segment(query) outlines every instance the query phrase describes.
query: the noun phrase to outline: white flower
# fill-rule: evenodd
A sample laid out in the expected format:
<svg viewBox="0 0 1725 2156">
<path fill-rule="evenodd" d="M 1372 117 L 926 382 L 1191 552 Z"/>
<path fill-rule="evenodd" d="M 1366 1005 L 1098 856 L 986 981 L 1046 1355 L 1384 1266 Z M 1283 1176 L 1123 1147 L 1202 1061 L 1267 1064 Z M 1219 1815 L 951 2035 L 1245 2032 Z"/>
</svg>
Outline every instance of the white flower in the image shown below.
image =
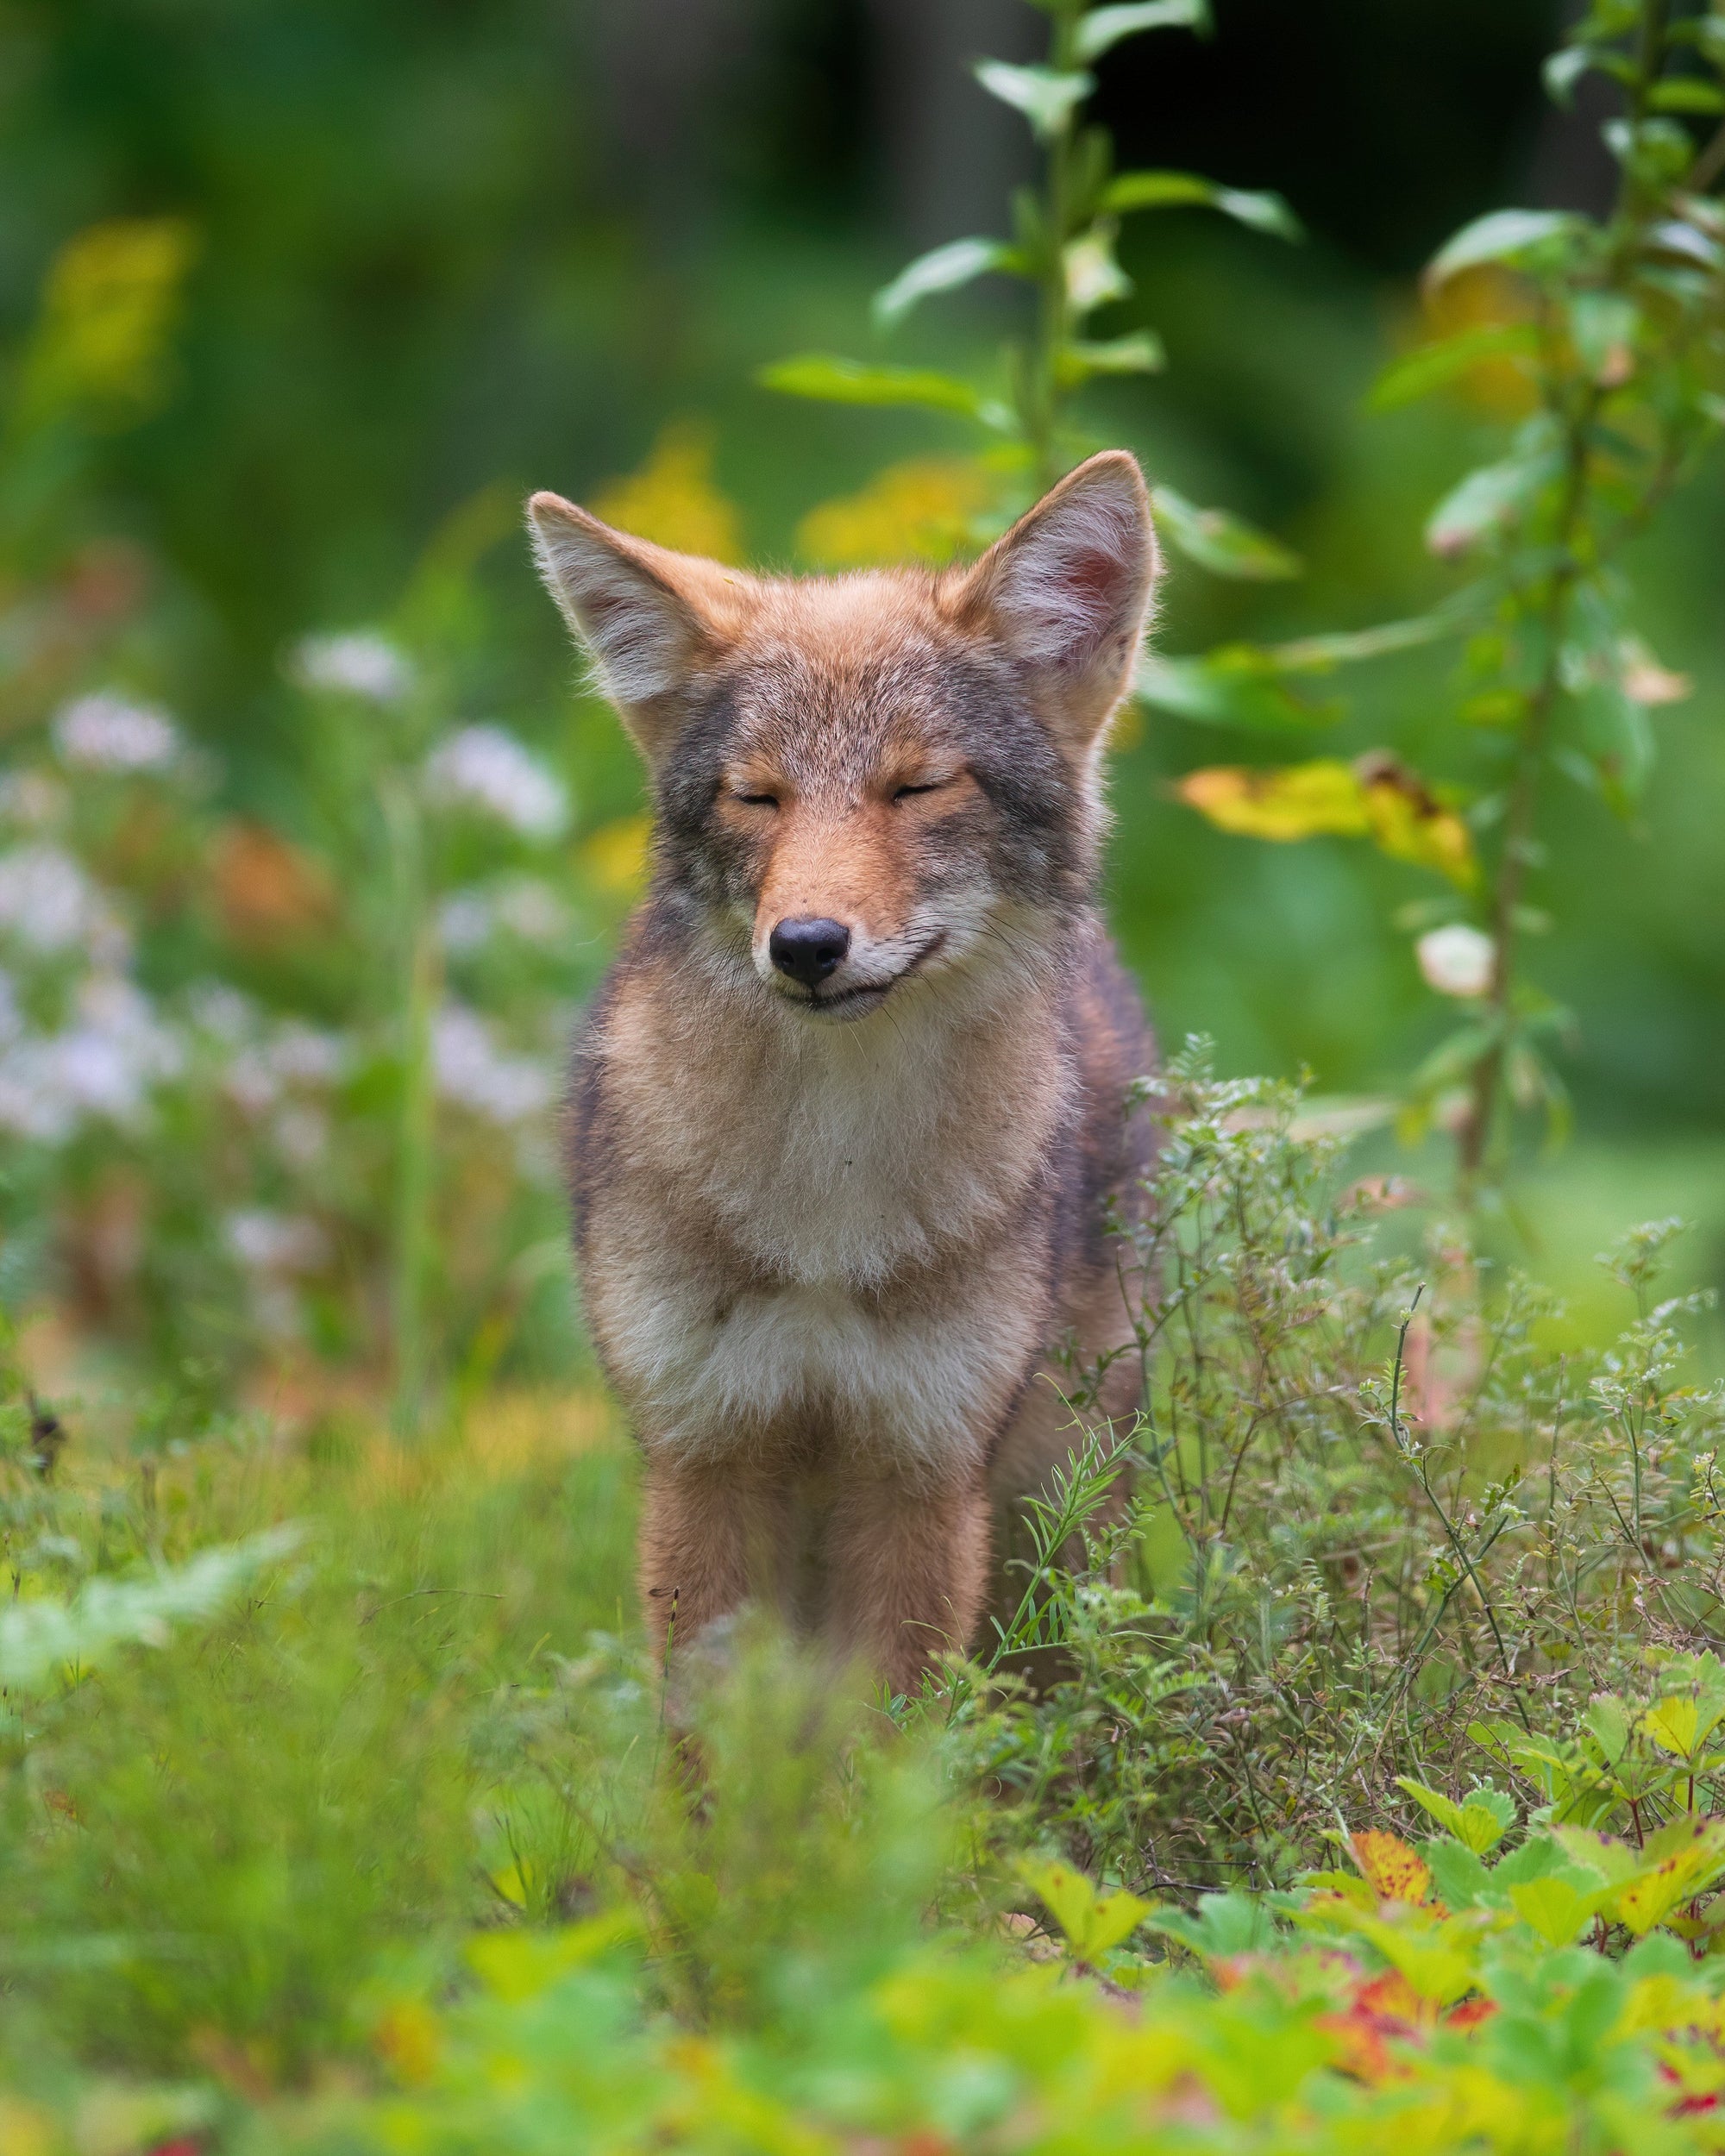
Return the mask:
<svg viewBox="0 0 1725 2156">
<path fill-rule="evenodd" d="M 492 725 L 473 725 L 442 741 L 426 763 L 425 778 L 429 797 L 445 805 L 467 808 L 492 818 L 525 837 L 548 839 L 559 836 L 568 820 L 568 802 L 564 788 L 509 732 Z"/>
<path fill-rule="evenodd" d="M 469 956 L 483 948 L 491 937 L 496 922 L 492 901 L 483 890 L 466 889 L 448 895 L 438 907 L 437 937 L 442 950 L 452 956 Z"/>
<path fill-rule="evenodd" d="M 1427 984 L 1440 993 L 1464 999 L 1483 997 L 1491 985 L 1496 960 L 1495 939 L 1467 924 L 1454 924 L 1429 931 L 1419 938 L 1414 948 L 1421 971 Z"/>
<path fill-rule="evenodd" d="M 273 1069 L 285 1082 L 320 1086 L 333 1084 L 346 1072 L 349 1059 L 348 1044 L 339 1035 L 318 1030 L 295 1020 L 285 1021 L 278 1029 L 267 1051 Z"/>
<path fill-rule="evenodd" d="M 315 1166 L 326 1154 L 329 1140 L 329 1119 L 317 1107 L 300 1104 L 285 1106 L 273 1120 L 272 1133 L 277 1152 L 287 1165 L 303 1172 Z"/>
<path fill-rule="evenodd" d="M 157 708 L 133 702 L 116 693 L 105 692 L 82 696 L 64 706 L 53 723 L 53 737 L 61 761 L 74 769 L 116 773 L 164 770 L 174 764 L 179 751 L 179 736 L 172 721 Z"/>
<path fill-rule="evenodd" d="M 22 1030 L 22 1020 L 18 1006 L 15 987 L 10 976 L 0 969 L 0 1046 L 18 1037 Z"/>
<path fill-rule="evenodd" d="M 78 1106 L 121 1123 L 135 1120 L 152 1085 L 178 1076 L 185 1066 L 185 1047 L 178 1033 L 158 1018 L 148 999 L 133 982 L 116 975 L 97 974 L 83 981 L 78 991 L 73 1025 L 58 1037 L 61 1082 Z"/>
<path fill-rule="evenodd" d="M 57 1084 L 53 1042 L 39 1037 L 25 1038 L 0 1050 L 0 1129 L 18 1138 L 51 1145 L 66 1142 L 76 1129 L 78 1119 Z"/>
<path fill-rule="evenodd" d="M 190 993 L 189 1006 L 193 1025 L 222 1044 L 233 1048 L 242 1042 L 251 1030 L 254 1007 L 248 998 L 228 984 L 216 980 L 198 983 Z"/>
<path fill-rule="evenodd" d="M 439 907 L 437 927 L 440 943 L 446 952 L 455 956 L 469 956 L 482 949 L 500 928 L 524 941 L 540 946 L 552 945 L 568 935 L 572 924 L 568 908 L 550 886 L 536 878 L 523 876 L 507 880 L 492 890 L 471 887 L 448 894 Z"/>
<path fill-rule="evenodd" d="M 52 1036 L 16 1033 L 0 1050 L 0 1126 L 42 1143 L 62 1144 L 86 1120 L 101 1118 L 124 1127 L 137 1124 L 154 1086 L 178 1075 L 185 1063 L 185 1047 L 178 1033 L 158 1018 L 147 998 L 133 983 L 116 976 L 97 974 L 80 984 L 72 1024 Z"/>
<path fill-rule="evenodd" d="M 223 1227 L 229 1249 L 248 1270 L 257 1273 L 284 1275 L 316 1273 L 329 1259 L 329 1240 L 316 1219 L 257 1208 L 235 1211 L 228 1215 Z"/>
<path fill-rule="evenodd" d="M 0 854 L 0 933 L 9 931 L 18 941 L 41 953 L 50 954 L 81 948 L 109 963 L 118 963 L 125 947 L 124 931 L 106 902 L 77 860 L 60 847 L 34 843 Z"/>
<path fill-rule="evenodd" d="M 337 1082 L 350 1065 L 349 1044 L 338 1034 L 323 1031 L 293 1019 L 283 1022 L 264 1040 L 237 1049 L 222 1081 L 229 1094 L 247 1114 L 258 1117 L 277 1104 L 292 1087 L 323 1087 Z"/>
<path fill-rule="evenodd" d="M 453 1002 L 443 1005 L 434 1022 L 432 1042 L 433 1061 L 438 1087 L 446 1098 L 502 1126 L 522 1123 L 542 1112 L 554 1098 L 555 1083 L 547 1067 L 530 1058 L 511 1055 L 499 1048 L 487 1022 L 470 1008 Z"/>
<path fill-rule="evenodd" d="M 539 879 L 523 876 L 509 880 L 497 893 L 496 913 L 499 924 L 525 942 L 541 945 L 553 945 L 568 934 L 571 927 L 570 911 L 551 887 Z"/>
<path fill-rule="evenodd" d="M 353 695 L 382 705 L 398 701 L 411 687 L 413 676 L 411 663 L 397 646 L 378 632 L 361 630 L 304 637 L 295 648 L 290 671 L 303 686 L 316 691 Z"/>
</svg>

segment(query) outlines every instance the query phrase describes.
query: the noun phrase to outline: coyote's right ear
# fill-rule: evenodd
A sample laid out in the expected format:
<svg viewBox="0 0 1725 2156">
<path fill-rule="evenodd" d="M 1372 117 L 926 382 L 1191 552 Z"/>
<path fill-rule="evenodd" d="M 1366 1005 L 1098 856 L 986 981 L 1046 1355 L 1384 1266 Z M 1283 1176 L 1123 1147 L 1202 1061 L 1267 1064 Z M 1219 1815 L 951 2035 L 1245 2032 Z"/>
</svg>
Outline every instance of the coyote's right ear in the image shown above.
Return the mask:
<svg viewBox="0 0 1725 2156">
<path fill-rule="evenodd" d="M 748 579 L 718 564 L 679 554 L 619 532 L 551 492 L 534 494 L 527 507 L 536 558 L 543 581 L 598 670 L 601 683 L 650 763 L 659 760 L 674 741 L 681 718 L 679 693 L 699 671 L 721 655 L 749 611 L 752 587 Z"/>
</svg>

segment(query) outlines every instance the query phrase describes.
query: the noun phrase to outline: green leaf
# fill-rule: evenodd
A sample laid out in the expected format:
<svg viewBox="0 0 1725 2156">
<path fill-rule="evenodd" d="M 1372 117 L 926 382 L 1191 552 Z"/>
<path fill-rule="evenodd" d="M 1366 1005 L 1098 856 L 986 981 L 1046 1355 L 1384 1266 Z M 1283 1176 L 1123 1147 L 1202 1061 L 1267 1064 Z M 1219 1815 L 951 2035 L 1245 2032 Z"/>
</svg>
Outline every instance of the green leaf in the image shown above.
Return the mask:
<svg viewBox="0 0 1725 2156">
<path fill-rule="evenodd" d="M 1015 271 L 1022 267 L 1022 257 L 1005 242 L 982 237 L 969 237 L 950 241 L 916 258 L 875 294 L 870 310 L 876 327 L 883 331 L 896 327 L 924 298 L 960 287 L 992 271 Z"/>
<path fill-rule="evenodd" d="M 1565 1874 L 1551 1874 L 1525 1884 L 1511 1885 L 1509 1898 L 1516 1913 L 1550 1946 L 1558 1950 L 1570 1945 L 1597 1913 L 1598 1894 L 1584 1891 L 1580 1883 L 1587 1875 L 1574 1871 Z"/>
<path fill-rule="evenodd" d="M 1128 295 L 1132 286 L 1114 255 L 1113 229 L 1099 225 L 1070 241 L 1063 254 L 1068 300 L 1075 316 L 1081 317 L 1105 304 Z"/>
<path fill-rule="evenodd" d="M 1636 1851 L 1624 1841 L 1588 1827 L 1565 1824 L 1552 1827 L 1552 1837 L 1572 1863 L 1597 1873 L 1607 1884 L 1614 1887 L 1626 1883 L 1636 1875 L 1640 1862 Z"/>
<path fill-rule="evenodd" d="M 1092 1965 L 1124 1941 L 1151 1915 L 1151 1904 L 1127 1892 L 1103 1893 L 1088 1876 L 1057 1858 L 1024 1860 L 1019 1866 L 1019 1874 L 1051 1910 L 1076 1959 Z"/>
<path fill-rule="evenodd" d="M 1166 364 L 1166 354 L 1160 340 L 1152 332 L 1142 331 L 1101 342 L 1075 340 L 1063 347 L 1059 362 L 1063 379 L 1075 385 L 1095 374 L 1159 372 Z"/>
<path fill-rule="evenodd" d="M 1140 701 L 1197 724 L 1238 725 L 1280 734 L 1335 723 L 1344 713 L 1339 701 L 1314 705 L 1296 695 L 1251 647 L 1225 647 L 1203 656 L 1171 659 L 1155 655 L 1141 657 L 1135 680 L 1135 693 Z"/>
<path fill-rule="evenodd" d="M 1709 270 L 1717 269 L 1725 260 L 1725 254 L 1716 239 L 1687 219 L 1666 219 L 1653 229 L 1648 236 L 1651 251 L 1677 255 Z"/>
<path fill-rule="evenodd" d="M 1485 324 L 1418 348 L 1389 365 L 1379 376 L 1369 396 L 1371 407 L 1383 411 L 1408 404 L 1444 385 L 1484 361 L 1533 355 L 1538 349 L 1537 334 L 1532 323 Z"/>
<path fill-rule="evenodd" d="M 1151 499 L 1160 529 L 1177 550 L 1216 574 L 1239 580 L 1261 581 L 1277 580 L 1298 576 L 1303 568 L 1300 559 L 1289 549 L 1229 512 L 1217 509 L 1201 509 L 1169 486 L 1152 488 Z"/>
<path fill-rule="evenodd" d="M 1586 291 L 1573 297 L 1568 310 L 1571 335 L 1590 375 L 1596 380 L 1624 378 L 1615 370 L 1633 367 L 1633 349 L 1641 320 L 1634 302 L 1623 294 Z"/>
<path fill-rule="evenodd" d="M 1264 671 L 1282 674 L 1327 674 L 1341 666 L 1360 663 L 1424 646 L 1467 631 L 1476 617 L 1477 594 L 1469 589 L 1428 614 L 1383 624 L 1357 631 L 1320 634 L 1269 646 L 1234 646 L 1228 649 L 1236 653 L 1257 652 Z"/>
<path fill-rule="evenodd" d="M 937 372 L 861 363 L 837 356 L 812 354 L 794 356 L 761 368 L 754 378 L 759 385 L 778 392 L 817 400 L 869 405 L 913 405 L 960 413 L 994 423 L 988 404 L 972 383 Z"/>
<path fill-rule="evenodd" d="M 1458 1839 L 1459 1808 L 1450 1798 L 1407 1777 L 1396 1777 L 1396 1785 L 1413 1798 L 1446 1832 Z"/>
<path fill-rule="evenodd" d="M 1262 648 L 1265 659 L 1280 672 L 1327 673 L 1339 666 L 1363 662 L 1424 646 L 1465 632 L 1469 621 L 1458 611 L 1446 608 L 1427 615 L 1383 624 L 1359 631 L 1327 633 Z"/>
<path fill-rule="evenodd" d="M 1546 92 L 1556 103 L 1566 110 L 1571 109 L 1574 89 L 1581 78 L 1596 65 L 1596 54 L 1591 47 L 1580 44 L 1551 53 L 1542 66 L 1542 78 Z"/>
<path fill-rule="evenodd" d="M 1531 454 L 1518 455 L 1470 473 L 1438 506 L 1428 521 L 1424 536 L 1429 551 L 1441 558 L 1453 558 L 1502 533 L 1530 506 L 1541 490 L 1557 476 L 1559 467 L 1555 454 L 1542 450 Z"/>
<path fill-rule="evenodd" d="M 1477 1789 L 1459 1803 L 1407 1777 L 1397 1777 L 1397 1785 L 1415 1800 L 1448 1833 L 1474 1854 L 1482 1856 L 1496 1844 L 1515 1818 L 1515 1805 L 1507 1794 L 1495 1789 Z"/>
<path fill-rule="evenodd" d="M 1490 1875 L 1496 1887 L 1505 1890 L 1515 1883 L 1527 1882 L 1564 1869 L 1568 1860 L 1560 1844 L 1548 1832 L 1531 1835 L 1518 1848 L 1499 1860 Z"/>
<path fill-rule="evenodd" d="M 1515 1820 L 1515 1802 L 1507 1792 L 1490 1788 L 1477 1788 L 1469 1792 L 1461 1803 L 1461 1840 L 1469 1849 L 1482 1855 L 1496 1846 Z"/>
<path fill-rule="evenodd" d="M 1363 1914 L 1353 1920 L 1352 1927 L 1368 1940 L 1420 1997 L 1440 2007 L 1452 2004 L 1477 1985 L 1479 1971 L 1471 1953 L 1458 1951 L 1448 1942 L 1459 1935 L 1458 1931 L 1415 1932 L 1375 1915 Z"/>
<path fill-rule="evenodd" d="M 1653 86 L 1649 101 L 1653 110 L 1666 113 L 1693 113 L 1713 116 L 1725 111 L 1725 95 L 1717 85 L 1697 77 L 1671 78 Z"/>
<path fill-rule="evenodd" d="M 1063 72 L 1040 66 L 1020 66 L 989 57 L 974 62 L 975 77 L 991 95 L 1025 115 L 1038 141 L 1046 141 L 1068 125 L 1077 106 L 1095 89 L 1095 78 L 1087 72 Z"/>
<path fill-rule="evenodd" d="M 1176 1940 L 1208 1961 L 1264 1950 L 1274 1943 L 1275 1931 L 1270 1911 L 1262 1902 L 1233 1889 L 1226 1893 L 1201 1895 L 1195 1916 L 1171 1907 L 1154 1906 L 1148 1920 L 1150 1928 Z M 1347 1884 L 1357 1883 L 1348 1874 Z"/>
<path fill-rule="evenodd" d="M 50 1686 L 66 1665 L 87 1664 L 122 1644 L 163 1645 L 175 1625 L 213 1617 L 259 1570 L 288 1554 L 301 1540 L 299 1530 L 290 1525 L 256 1535 L 246 1541 L 205 1550 L 180 1565 L 127 1577 L 102 1576 L 91 1580 L 67 1601 L 52 1598 L 13 1600 L 0 1613 L 0 1685 L 21 1692 L 38 1692 Z"/>
<path fill-rule="evenodd" d="M 1589 785 L 1620 818 L 1628 821 L 1644 793 L 1656 760 L 1657 741 L 1647 706 L 1623 693 L 1619 685 L 1606 682 L 1592 688 L 1578 699 L 1581 751 Z"/>
<path fill-rule="evenodd" d="M 1076 38 L 1076 58 L 1088 65 L 1127 38 L 1161 28 L 1186 28 L 1206 34 L 1213 28 L 1208 0 L 1137 0 L 1137 4 L 1113 4 L 1095 8 L 1078 20 Z"/>
<path fill-rule="evenodd" d="M 1455 1840 L 1446 1839 L 1420 1843 L 1420 1852 L 1430 1869 L 1438 1896 L 1452 1911 L 1461 1911 L 1493 1898 L 1496 1875 L 1488 1871 L 1476 1854 Z"/>
<path fill-rule="evenodd" d="M 1571 213 L 1552 210 L 1506 210 L 1490 213 L 1470 223 L 1451 239 L 1428 265 L 1425 280 L 1433 286 L 1469 269 L 1488 263 L 1508 263 L 1517 267 L 1536 264 L 1560 251 L 1560 243 L 1572 239 L 1583 228 L 1583 222 Z"/>
<path fill-rule="evenodd" d="M 1295 242 L 1304 237 L 1303 229 L 1283 197 L 1272 192 L 1228 188 L 1197 174 L 1172 171 L 1141 171 L 1118 175 L 1103 191 L 1101 206 L 1107 211 L 1121 215 L 1139 210 L 1191 206 L 1211 207 L 1253 229 Z"/>
</svg>

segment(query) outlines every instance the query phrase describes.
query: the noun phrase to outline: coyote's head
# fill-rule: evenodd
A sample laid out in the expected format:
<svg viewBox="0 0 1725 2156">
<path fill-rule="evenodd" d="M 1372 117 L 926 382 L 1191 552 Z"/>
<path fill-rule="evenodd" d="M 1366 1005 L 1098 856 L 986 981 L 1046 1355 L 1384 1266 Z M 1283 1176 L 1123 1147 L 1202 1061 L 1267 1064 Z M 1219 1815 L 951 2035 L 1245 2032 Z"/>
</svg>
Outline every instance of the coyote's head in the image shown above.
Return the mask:
<svg viewBox="0 0 1725 2156">
<path fill-rule="evenodd" d="M 880 1007 L 900 984 L 1045 944 L 1035 927 L 1069 918 L 1088 899 L 1103 821 L 1098 765 L 1107 722 L 1129 683 L 1159 566 L 1145 486 L 1133 459 L 1119 452 L 1095 456 L 1059 484 L 974 566 L 939 573 L 884 571 L 829 580 L 762 580 L 623 536 L 552 493 L 536 494 L 529 511 L 541 570 L 648 761 L 656 799 L 655 900 L 704 939 L 712 960 L 753 993 L 770 993 L 814 1018 L 859 1018 Z"/>
</svg>

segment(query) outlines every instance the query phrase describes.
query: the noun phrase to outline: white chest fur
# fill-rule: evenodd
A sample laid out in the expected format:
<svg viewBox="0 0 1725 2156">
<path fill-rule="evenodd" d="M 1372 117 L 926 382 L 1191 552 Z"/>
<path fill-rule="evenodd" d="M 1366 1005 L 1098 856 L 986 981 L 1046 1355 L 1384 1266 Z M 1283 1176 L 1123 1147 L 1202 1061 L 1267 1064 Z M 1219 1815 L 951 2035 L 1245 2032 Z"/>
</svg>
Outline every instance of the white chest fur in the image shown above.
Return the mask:
<svg viewBox="0 0 1725 2156">
<path fill-rule="evenodd" d="M 932 981 L 862 1025 L 727 1026 L 723 1012 L 648 1054 L 626 1007 L 614 1018 L 605 1047 L 617 1099 L 624 1171 L 596 1205 L 587 1241 L 588 1300 L 611 1365 L 649 1442 L 710 1452 L 747 1446 L 803 1416 L 832 1432 L 834 1441 L 933 1463 L 980 1443 L 1039 1350 L 1045 1289 L 1038 1257 L 1013 1232 L 1064 1108 L 1070 1079 L 1051 1031 L 1026 1024 L 1023 1009 L 958 1026 Z"/>
</svg>

